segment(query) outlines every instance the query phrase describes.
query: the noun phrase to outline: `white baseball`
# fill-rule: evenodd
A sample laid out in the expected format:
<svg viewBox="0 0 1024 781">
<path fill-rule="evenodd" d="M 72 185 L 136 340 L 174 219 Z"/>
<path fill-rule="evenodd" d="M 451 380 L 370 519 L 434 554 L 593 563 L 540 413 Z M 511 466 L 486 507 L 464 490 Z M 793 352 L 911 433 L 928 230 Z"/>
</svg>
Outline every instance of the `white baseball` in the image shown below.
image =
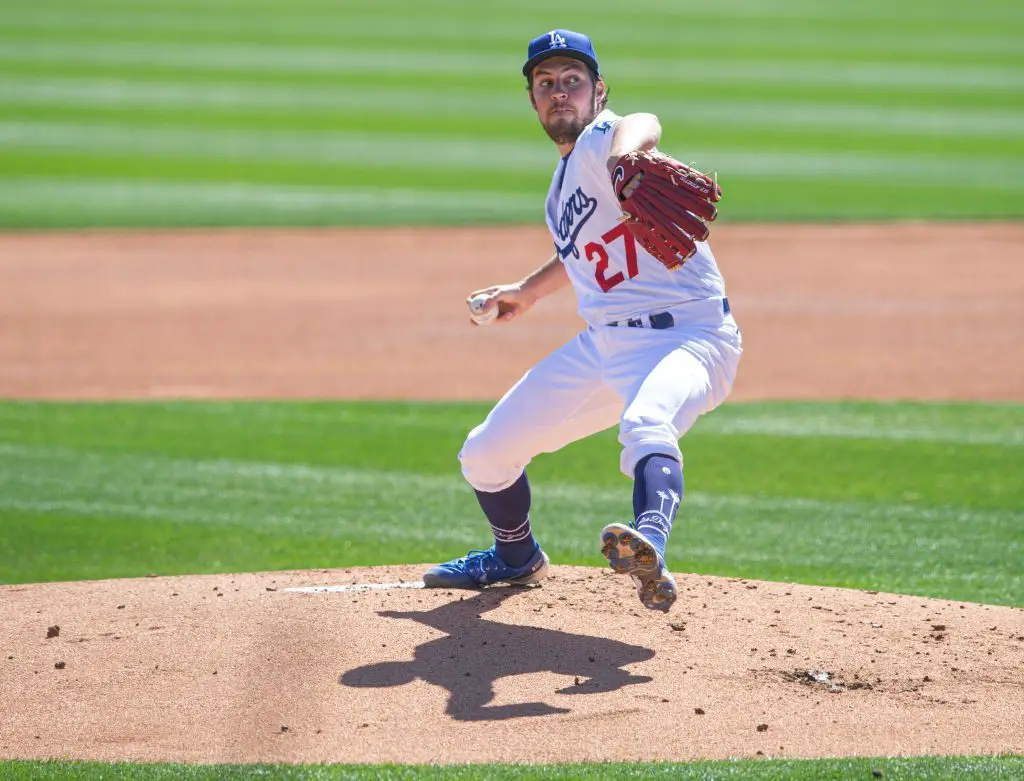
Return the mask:
<svg viewBox="0 0 1024 781">
<path fill-rule="evenodd" d="M 483 311 L 484 304 L 489 300 L 489 296 L 485 295 L 478 295 L 469 300 L 470 317 L 477 325 L 487 325 L 493 322 L 497 318 L 499 308 L 496 303 L 489 311 Z"/>
</svg>

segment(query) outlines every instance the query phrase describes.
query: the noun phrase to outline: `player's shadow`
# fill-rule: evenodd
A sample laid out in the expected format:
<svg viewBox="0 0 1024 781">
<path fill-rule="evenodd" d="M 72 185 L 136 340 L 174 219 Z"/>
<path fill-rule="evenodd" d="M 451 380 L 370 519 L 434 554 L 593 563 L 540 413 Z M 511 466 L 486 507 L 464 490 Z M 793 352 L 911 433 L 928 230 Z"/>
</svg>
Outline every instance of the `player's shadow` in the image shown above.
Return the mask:
<svg viewBox="0 0 1024 781">
<path fill-rule="evenodd" d="M 574 678 L 574 682 L 551 694 L 580 695 L 615 691 L 626 685 L 650 682 L 650 677 L 629 674 L 623 666 L 651 659 L 655 655 L 652 649 L 593 636 L 493 622 L 481 615 L 528 588 L 494 587 L 467 599 L 453 601 L 427 611 L 379 611 L 381 617 L 413 620 L 443 632 L 446 636 L 418 645 L 411 661 L 377 663 L 349 670 L 340 677 L 339 684 L 355 687 L 388 687 L 402 685 L 418 679 L 444 687 L 450 693 L 446 713 L 456 720 L 497 720 L 526 716 L 541 716 L 570 712 L 569 708 L 552 706 L 544 702 L 526 702 L 496 706 L 487 705 L 494 698 L 494 683 L 499 678 L 547 671 Z"/>
</svg>

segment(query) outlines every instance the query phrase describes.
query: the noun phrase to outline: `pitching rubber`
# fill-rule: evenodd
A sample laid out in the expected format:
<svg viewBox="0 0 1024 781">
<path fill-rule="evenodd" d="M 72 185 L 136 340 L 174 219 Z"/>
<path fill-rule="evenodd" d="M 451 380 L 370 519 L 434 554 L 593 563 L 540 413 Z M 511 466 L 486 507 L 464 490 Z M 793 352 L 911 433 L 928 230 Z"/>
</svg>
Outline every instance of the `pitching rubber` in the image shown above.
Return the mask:
<svg viewBox="0 0 1024 781">
<path fill-rule="evenodd" d="M 678 597 L 676 582 L 652 543 L 634 529 L 624 524 L 614 523 L 605 527 L 602 532 L 602 553 L 615 573 L 631 575 L 636 586 L 638 596 L 645 607 L 667 613 Z"/>
</svg>

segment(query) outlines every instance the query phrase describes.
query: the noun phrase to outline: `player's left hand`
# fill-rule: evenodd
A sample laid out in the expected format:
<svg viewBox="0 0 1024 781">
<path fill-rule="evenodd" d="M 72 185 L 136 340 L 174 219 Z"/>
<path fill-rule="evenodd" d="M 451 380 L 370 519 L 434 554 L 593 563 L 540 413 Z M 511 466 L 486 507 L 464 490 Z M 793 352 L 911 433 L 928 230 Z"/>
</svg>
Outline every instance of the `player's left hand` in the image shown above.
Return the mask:
<svg viewBox="0 0 1024 781">
<path fill-rule="evenodd" d="M 641 245 L 670 270 L 681 267 L 696 251 L 696 243 L 707 239 L 709 232 L 708 223 L 717 217 L 717 209 L 714 205 L 722 196 L 715 176 L 709 176 L 664 154 L 639 151 L 633 151 L 619 158 L 612 172 L 612 184 L 630 231 Z"/>
<path fill-rule="evenodd" d="M 486 312 L 497 306 L 499 311 L 497 322 L 502 323 L 507 323 L 520 316 L 532 307 L 536 302 L 537 298 L 526 291 L 521 284 L 493 286 L 472 292 L 467 298 L 467 305 L 473 298 L 484 295 L 487 299 L 480 311 Z M 478 325 L 471 320 L 471 324 Z"/>
</svg>

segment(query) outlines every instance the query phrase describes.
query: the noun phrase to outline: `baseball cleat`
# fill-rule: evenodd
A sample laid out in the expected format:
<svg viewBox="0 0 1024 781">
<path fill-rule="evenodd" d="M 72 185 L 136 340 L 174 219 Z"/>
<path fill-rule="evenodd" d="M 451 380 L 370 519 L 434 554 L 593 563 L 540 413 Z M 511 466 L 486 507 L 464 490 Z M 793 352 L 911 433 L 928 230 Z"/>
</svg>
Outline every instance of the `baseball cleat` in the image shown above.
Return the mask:
<svg viewBox="0 0 1024 781">
<path fill-rule="evenodd" d="M 635 529 L 623 524 L 615 523 L 606 526 L 602 532 L 602 551 L 613 571 L 619 574 L 630 574 L 635 584 L 640 600 L 645 607 L 667 613 L 677 598 L 677 586 L 664 561 L 651 542 Z"/>
<path fill-rule="evenodd" d="M 541 581 L 547 574 L 549 559 L 538 545 L 530 559 L 522 567 L 510 567 L 498 555 L 494 546 L 486 550 L 472 550 L 465 556 L 431 568 L 423 576 L 424 586 L 430 588 L 458 588 L 475 589 L 499 583 L 507 583 L 513 585 L 528 585 Z"/>
</svg>

